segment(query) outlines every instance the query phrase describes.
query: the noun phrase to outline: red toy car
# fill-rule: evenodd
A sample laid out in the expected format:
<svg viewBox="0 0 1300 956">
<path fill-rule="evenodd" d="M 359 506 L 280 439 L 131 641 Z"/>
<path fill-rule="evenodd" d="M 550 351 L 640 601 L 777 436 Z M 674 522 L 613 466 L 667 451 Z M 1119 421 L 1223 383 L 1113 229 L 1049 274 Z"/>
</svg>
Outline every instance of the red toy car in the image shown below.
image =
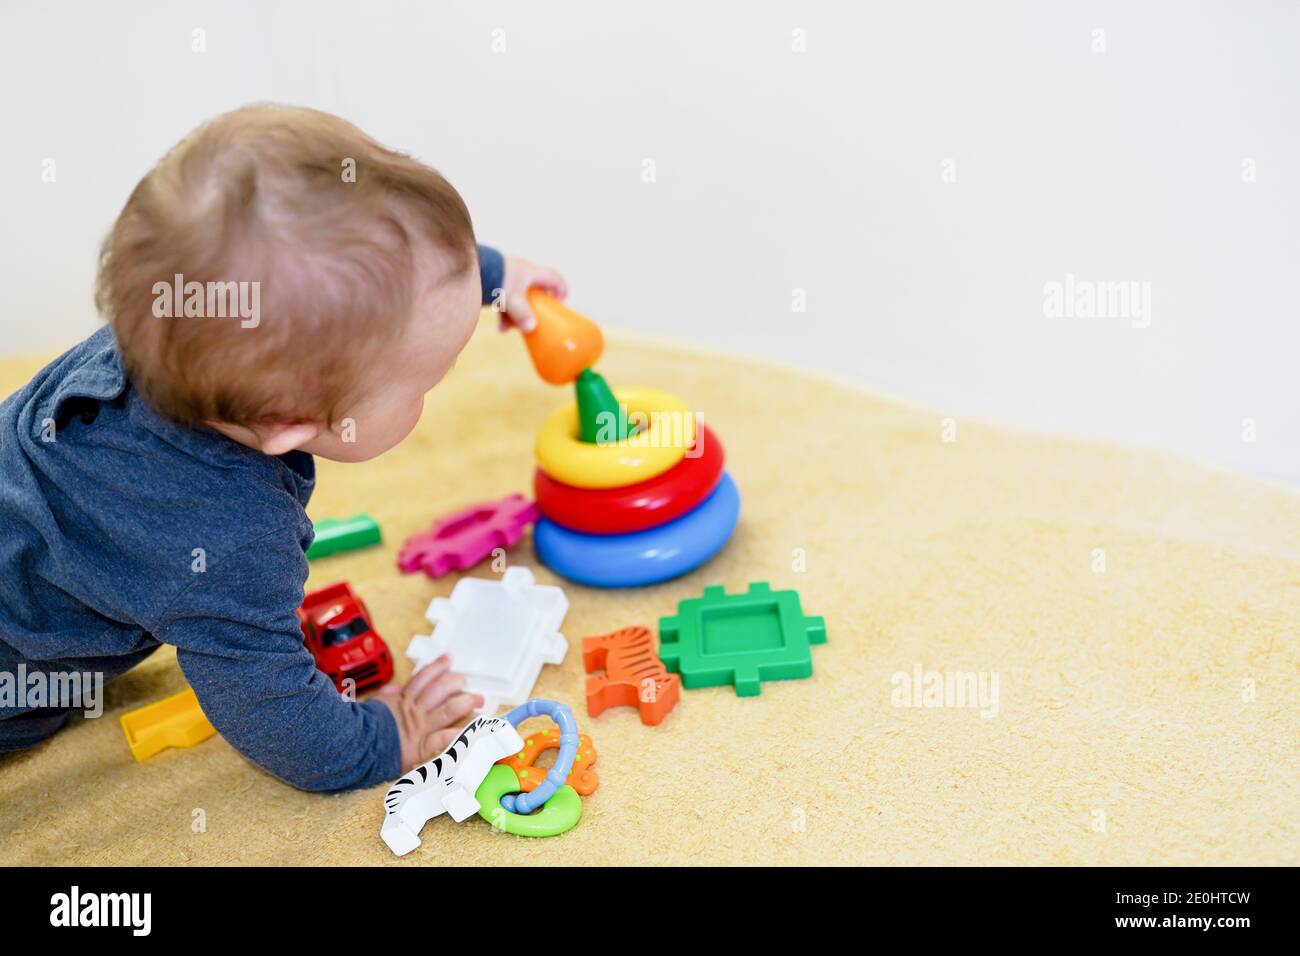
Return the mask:
<svg viewBox="0 0 1300 956">
<path fill-rule="evenodd" d="M 306 645 L 315 659 L 318 669 L 327 675 L 341 693 L 345 690 L 344 681 L 351 679 L 356 693 L 376 688 L 392 680 L 393 664 L 389 649 L 383 640 L 374 630 L 365 604 L 352 590 L 347 582 L 338 582 L 305 595 L 303 603 L 297 613 Z"/>
</svg>

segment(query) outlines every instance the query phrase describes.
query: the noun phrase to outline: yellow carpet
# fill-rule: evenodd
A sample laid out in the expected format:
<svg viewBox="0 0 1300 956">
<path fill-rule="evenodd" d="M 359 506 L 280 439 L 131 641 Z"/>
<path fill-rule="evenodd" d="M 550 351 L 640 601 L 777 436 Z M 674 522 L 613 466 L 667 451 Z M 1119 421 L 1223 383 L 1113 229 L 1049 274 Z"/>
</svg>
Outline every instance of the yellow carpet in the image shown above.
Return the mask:
<svg viewBox="0 0 1300 956">
<path fill-rule="evenodd" d="M 599 751 L 600 785 L 577 828 L 556 840 L 528 840 L 498 833 L 480 820 L 430 822 L 419 850 L 397 861 L 379 839 L 383 788 L 328 798 L 294 791 L 243 760 L 221 738 L 135 764 L 118 727 L 119 715 L 184 687 L 169 648 L 110 687 L 104 718 L 81 720 L 35 751 L 0 757 L 0 864 L 574 864 L 817 863 L 1298 864 L 1297 623 L 1300 619 L 1300 496 L 1288 490 L 1151 453 L 1006 431 L 959 419 L 946 437 L 943 417 L 797 372 L 612 336 L 600 368 L 614 384 L 661 386 L 702 410 L 721 440 L 743 498 L 741 525 L 727 550 L 699 571 L 670 584 L 623 593 L 566 586 L 572 605 L 563 629 L 573 648 L 562 666 L 545 668 L 535 693 L 569 702 Z M 419 430 L 389 455 L 360 466 L 322 462 L 313 518 L 368 512 L 384 526 L 384 546 L 315 562 L 311 586 L 346 577 L 361 591 L 407 676 L 402 650 L 412 634 L 427 632 L 423 610 L 456 582 L 396 573 L 398 544 L 438 515 L 473 501 L 531 489 L 532 435 L 545 414 L 569 395 L 536 381 L 520 342 L 485 325 L 447 382 L 431 394 Z M 760 697 L 739 699 L 729 687 L 690 691 L 659 728 L 644 727 L 628 707 L 586 717 L 579 638 L 657 619 L 710 583 L 741 590 L 752 579 L 800 590 L 805 613 L 825 615 L 830 642 L 815 648 L 812 679 L 765 684 Z M 998 709 L 894 707 L 895 673 L 980 672 L 998 677 Z M 0 362 L 3 395 L 24 382 L 39 362 Z M 527 538 L 512 558 L 535 566 Z"/>
</svg>

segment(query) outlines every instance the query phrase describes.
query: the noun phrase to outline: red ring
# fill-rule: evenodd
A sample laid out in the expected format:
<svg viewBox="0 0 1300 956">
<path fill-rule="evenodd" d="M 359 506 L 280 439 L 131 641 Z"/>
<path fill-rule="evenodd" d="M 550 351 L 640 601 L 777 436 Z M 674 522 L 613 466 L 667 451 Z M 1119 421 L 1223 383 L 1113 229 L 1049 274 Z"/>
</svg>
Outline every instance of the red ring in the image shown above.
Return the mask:
<svg viewBox="0 0 1300 956">
<path fill-rule="evenodd" d="M 628 486 L 600 489 L 583 489 L 559 482 L 538 468 L 533 478 L 537 510 L 555 523 L 577 531 L 594 534 L 621 534 L 652 528 L 685 514 L 702 502 L 718 484 L 723 470 L 724 452 L 714 433 L 706 426 L 702 426 L 703 446 L 698 456 L 692 457 L 698 442 L 676 466 L 650 479 Z"/>
</svg>

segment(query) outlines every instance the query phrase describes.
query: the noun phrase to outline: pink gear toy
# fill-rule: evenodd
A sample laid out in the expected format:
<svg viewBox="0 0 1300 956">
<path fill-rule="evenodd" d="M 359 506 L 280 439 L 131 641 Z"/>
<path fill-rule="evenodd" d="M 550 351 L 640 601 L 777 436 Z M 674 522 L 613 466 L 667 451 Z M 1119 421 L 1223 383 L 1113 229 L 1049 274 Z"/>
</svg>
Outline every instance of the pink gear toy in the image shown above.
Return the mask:
<svg viewBox="0 0 1300 956">
<path fill-rule="evenodd" d="M 519 541 L 526 527 L 537 520 L 539 514 L 534 504 L 519 494 L 513 494 L 496 501 L 476 504 L 437 520 L 429 530 L 408 538 L 399 552 L 398 567 L 404 573 L 422 569 L 430 578 L 438 578 L 453 570 L 467 570 L 490 555 L 495 548 L 509 548 Z"/>
</svg>

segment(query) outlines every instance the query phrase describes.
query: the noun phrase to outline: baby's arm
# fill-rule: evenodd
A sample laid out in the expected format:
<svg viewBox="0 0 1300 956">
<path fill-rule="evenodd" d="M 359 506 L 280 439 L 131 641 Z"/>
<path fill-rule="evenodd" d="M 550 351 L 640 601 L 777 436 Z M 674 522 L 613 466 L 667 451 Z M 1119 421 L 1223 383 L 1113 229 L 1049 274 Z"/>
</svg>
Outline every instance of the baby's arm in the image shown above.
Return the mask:
<svg viewBox="0 0 1300 956">
<path fill-rule="evenodd" d="M 425 746 L 435 745 L 430 719 L 459 720 L 475 706 L 475 699 L 459 693 L 456 675 L 434 673 L 412 695 L 389 689 L 384 696 L 405 700 L 397 709 L 376 698 L 358 703 L 344 700 L 305 647 L 295 613 L 302 600 L 307 565 L 296 536 L 289 532 L 267 535 L 209 563 L 208 568 L 177 600 L 155 629 L 156 638 L 177 647 L 178 660 L 208 719 L 227 741 L 250 760 L 291 785 L 311 791 L 341 791 L 395 780 Z M 412 739 L 404 750 L 399 728 L 404 723 Z"/>
<path fill-rule="evenodd" d="M 503 331 L 515 324 L 525 333 L 533 331 L 535 320 L 527 298 L 528 289 L 537 286 L 560 300 L 567 296 L 567 286 L 562 276 L 555 270 L 517 257 L 506 257 L 492 247 L 479 245 L 478 249 L 483 305 L 499 304 L 501 311 L 500 324 Z"/>
</svg>

